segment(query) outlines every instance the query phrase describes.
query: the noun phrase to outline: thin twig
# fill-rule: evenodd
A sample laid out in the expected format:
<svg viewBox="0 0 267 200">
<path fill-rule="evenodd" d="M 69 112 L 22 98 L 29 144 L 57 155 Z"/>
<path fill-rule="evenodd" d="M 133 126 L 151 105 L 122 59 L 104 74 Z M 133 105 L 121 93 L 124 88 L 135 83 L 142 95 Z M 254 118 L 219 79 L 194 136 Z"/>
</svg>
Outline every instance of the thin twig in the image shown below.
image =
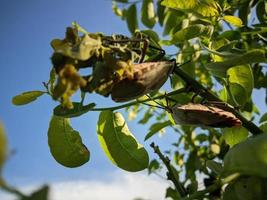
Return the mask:
<svg viewBox="0 0 267 200">
<path fill-rule="evenodd" d="M 159 157 L 162 161 L 166 167 L 168 171 L 167 174 L 168 179 L 172 181 L 179 195 L 182 197 L 186 196 L 186 192 L 184 187 L 183 186 L 180 182 L 178 176 L 178 175 L 175 169 L 171 164 L 169 158 L 164 156 L 161 152 L 158 146 L 153 143 L 152 142 L 150 146 L 154 149 L 154 151 Z"/>
</svg>

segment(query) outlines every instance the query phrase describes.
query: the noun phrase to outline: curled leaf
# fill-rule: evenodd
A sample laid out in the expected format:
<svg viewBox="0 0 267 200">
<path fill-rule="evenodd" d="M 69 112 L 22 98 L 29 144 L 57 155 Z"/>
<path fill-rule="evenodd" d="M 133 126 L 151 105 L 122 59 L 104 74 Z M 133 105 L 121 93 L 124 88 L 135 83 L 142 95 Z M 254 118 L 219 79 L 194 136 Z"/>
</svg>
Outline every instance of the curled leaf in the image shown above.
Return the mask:
<svg viewBox="0 0 267 200">
<path fill-rule="evenodd" d="M 48 133 L 48 142 L 51 154 L 57 162 L 66 167 L 75 168 L 73 167 L 78 167 L 84 164 L 89 161 L 90 156 L 90 152 L 82 142 L 82 138 L 80 137 L 79 133 L 72 128 L 70 124 L 69 119 L 57 116 L 53 116 L 50 122 Z"/>
</svg>

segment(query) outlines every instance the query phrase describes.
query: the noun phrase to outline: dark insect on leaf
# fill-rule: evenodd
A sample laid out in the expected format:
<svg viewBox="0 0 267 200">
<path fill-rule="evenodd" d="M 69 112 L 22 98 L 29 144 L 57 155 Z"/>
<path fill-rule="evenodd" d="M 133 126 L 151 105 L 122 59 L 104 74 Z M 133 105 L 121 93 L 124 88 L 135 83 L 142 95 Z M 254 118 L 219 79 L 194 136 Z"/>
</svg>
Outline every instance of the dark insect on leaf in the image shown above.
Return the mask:
<svg viewBox="0 0 267 200">
<path fill-rule="evenodd" d="M 174 120 L 177 124 L 184 125 L 195 125 L 205 127 L 216 127 L 220 128 L 227 127 L 240 126 L 241 122 L 235 115 L 228 111 L 226 111 L 221 108 L 215 107 L 216 106 L 189 103 L 181 106 L 176 106 L 172 108 L 171 107 L 172 116 Z"/>
<path fill-rule="evenodd" d="M 137 64 L 134 67 L 134 75 L 133 79 L 127 78 L 124 79 L 115 84 L 112 90 L 111 95 L 113 100 L 117 102 L 122 102 L 131 100 L 142 96 L 148 93 L 158 90 L 166 81 L 170 73 L 172 72 L 175 65 L 173 62 L 165 61 L 159 62 L 152 62 Z"/>
</svg>

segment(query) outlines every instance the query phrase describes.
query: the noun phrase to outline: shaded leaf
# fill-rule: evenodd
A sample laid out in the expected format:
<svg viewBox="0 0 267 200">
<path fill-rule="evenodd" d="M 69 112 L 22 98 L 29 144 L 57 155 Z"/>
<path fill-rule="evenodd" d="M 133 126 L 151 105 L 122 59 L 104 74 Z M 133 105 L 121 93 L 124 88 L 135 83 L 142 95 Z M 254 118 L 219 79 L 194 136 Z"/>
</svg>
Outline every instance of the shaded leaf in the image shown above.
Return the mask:
<svg viewBox="0 0 267 200">
<path fill-rule="evenodd" d="M 149 163 L 148 170 L 149 175 L 150 174 L 156 171 L 160 168 L 160 163 L 155 159 L 154 159 Z"/>
<path fill-rule="evenodd" d="M 138 25 L 137 12 L 136 5 L 134 4 L 132 4 L 128 9 L 126 18 L 127 24 L 129 31 L 133 34 L 136 32 L 134 31 L 138 29 Z"/>
<path fill-rule="evenodd" d="M 91 109 L 95 107 L 96 104 L 94 102 L 84 106 L 80 104 L 82 103 L 76 102 L 72 102 L 74 108 L 70 109 L 65 108 L 60 105 L 56 106 L 53 111 L 53 113 L 54 115 L 63 117 L 67 118 L 71 118 L 80 116 L 86 113 L 91 110 Z"/>
<path fill-rule="evenodd" d="M 192 25 L 188 27 L 178 31 L 179 32 L 174 33 L 173 37 L 172 38 L 172 42 L 176 43 L 179 42 L 184 42 L 185 40 L 189 40 L 196 37 L 205 36 L 209 37 L 212 33 L 213 31 L 213 27 L 211 26 L 205 26 L 201 24 L 195 24 L 197 25 Z"/>
<path fill-rule="evenodd" d="M 86 147 L 82 142 L 82 138 L 80 137 L 79 132 L 76 131 L 71 127 L 69 119 L 57 116 L 53 116 L 50 122 L 48 133 L 48 142 L 50 149 L 50 151 L 55 160 L 63 166 L 72 168 L 74 167 L 78 167 L 88 162 L 90 157 L 90 153 Z"/>
<path fill-rule="evenodd" d="M 181 197 L 179 193 L 174 189 L 170 187 L 169 186 L 166 190 L 165 198 L 169 198 L 167 197 L 174 199 L 174 200 L 179 199 L 181 199 Z"/>
<path fill-rule="evenodd" d="M 153 0 L 144 0 L 142 4 L 141 13 L 141 20 L 143 24 L 149 28 L 153 28 L 153 26 L 154 26 L 156 22 L 156 18 L 154 8 Z"/>
<path fill-rule="evenodd" d="M 259 127 L 263 132 L 267 132 L 267 121 L 263 121 L 265 122 L 260 123 Z"/>
<path fill-rule="evenodd" d="M 161 5 L 161 1 L 158 1 L 157 4 L 157 11 L 158 21 L 161 26 L 162 26 L 166 15 L 165 14 L 165 7 Z"/>
<path fill-rule="evenodd" d="M 267 186 L 267 180 L 259 177 L 243 177 L 235 181 L 227 186 L 223 194 L 223 200 L 234 200 L 232 199 L 239 200 L 260 200 L 267 199 L 267 192 L 266 194 Z"/>
<path fill-rule="evenodd" d="M 164 122 L 159 122 L 154 124 L 149 128 L 149 132 L 146 134 L 145 139 L 146 140 L 148 139 L 161 130 L 166 127 L 172 125 L 172 122 L 169 120 Z"/>
<path fill-rule="evenodd" d="M 8 146 L 7 141 L 7 140 L 4 129 L 3 125 L 0 121 L 0 177 L 3 175 L 1 174 L 3 166 L 7 157 Z"/>
<path fill-rule="evenodd" d="M 46 185 L 42 187 L 41 188 L 34 192 L 28 197 L 21 198 L 21 200 L 46 200 L 50 199 L 47 197 L 49 197 L 48 192 L 49 194 L 49 187 Z"/>
<path fill-rule="evenodd" d="M 216 162 L 212 160 L 207 160 L 206 163 L 206 165 L 210 170 L 218 175 L 222 172 L 223 168 L 221 163 Z"/>
<path fill-rule="evenodd" d="M 23 93 L 13 97 L 12 99 L 12 103 L 15 105 L 19 106 L 20 105 L 24 105 L 30 103 L 34 101 L 39 97 L 45 93 L 46 92 L 40 91 L 30 91 L 26 92 L 23 92 Z"/>
<path fill-rule="evenodd" d="M 223 19 L 227 22 L 237 27 L 242 27 L 243 25 L 243 23 L 241 19 L 235 16 L 228 15 L 224 15 L 226 16 L 223 16 Z"/>
<path fill-rule="evenodd" d="M 265 121 L 267 121 L 267 112 L 265 113 L 261 116 L 261 117 L 259 121 L 259 123 L 261 123 Z"/>
<path fill-rule="evenodd" d="M 248 130 L 243 127 L 233 127 L 231 128 L 227 128 L 223 129 L 223 137 L 226 143 L 231 147 L 232 147 L 237 144 L 247 139 L 248 135 Z"/>
<path fill-rule="evenodd" d="M 121 168 L 127 171 L 131 171 L 133 172 L 142 170 L 148 167 L 149 161 L 148 153 L 142 145 L 137 142 L 137 141 L 130 131 L 122 115 L 118 112 L 114 113 L 111 111 L 101 111 L 98 122 L 97 127 L 98 138 L 101 146 L 109 159 L 116 165 Z"/>
<path fill-rule="evenodd" d="M 253 138 L 250 138 L 236 145 L 228 151 L 224 158 L 224 165 L 223 174 L 226 176 L 236 172 L 245 175 L 253 175 L 267 178 L 267 161 L 266 157 L 267 145 L 267 134 L 262 134 Z"/>
<path fill-rule="evenodd" d="M 244 65 L 253 63 L 266 62 L 265 53 L 265 51 L 260 49 L 254 49 L 240 55 L 231 56 L 233 57 L 228 59 L 221 62 L 208 63 L 206 66 L 209 71 L 214 75 L 220 77 L 226 77 L 226 72 L 229 68 L 240 65 Z"/>
</svg>

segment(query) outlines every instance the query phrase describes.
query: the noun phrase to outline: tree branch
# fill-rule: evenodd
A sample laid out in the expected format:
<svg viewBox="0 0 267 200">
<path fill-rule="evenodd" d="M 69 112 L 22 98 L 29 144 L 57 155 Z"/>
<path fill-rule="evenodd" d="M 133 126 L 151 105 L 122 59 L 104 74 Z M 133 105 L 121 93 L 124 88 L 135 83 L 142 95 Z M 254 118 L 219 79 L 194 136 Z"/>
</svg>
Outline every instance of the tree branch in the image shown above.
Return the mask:
<svg viewBox="0 0 267 200">
<path fill-rule="evenodd" d="M 186 196 L 186 192 L 183 186 L 179 181 L 178 174 L 176 170 L 171 164 L 169 158 L 164 156 L 161 152 L 158 146 L 153 143 L 152 142 L 150 146 L 154 149 L 154 151 L 159 157 L 162 161 L 166 167 L 168 171 L 167 174 L 168 179 L 172 181 L 179 195 L 182 197 Z"/>
<path fill-rule="evenodd" d="M 177 66 L 174 70 L 174 73 L 184 80 L 187 85 L 191 87 L 189 88 L 194 92 L 198 93 L 200 96 L 208 100 L 209 101 L 211 101 L 224 102 L 214 94 L 208 90 L 198 82 L 187 74 L 182 70 L 178 67 Z M 252 122 L 250 121 L 249 121 L 244 117 L 237 111 L 233 108 L 229 107 L 229 111 L 233 113 L 235 116 L 241 120 L 243 126 L 248 130 L 254 135 L 256 135 L 262 133 L 262 130 Z"/>
</svg>

